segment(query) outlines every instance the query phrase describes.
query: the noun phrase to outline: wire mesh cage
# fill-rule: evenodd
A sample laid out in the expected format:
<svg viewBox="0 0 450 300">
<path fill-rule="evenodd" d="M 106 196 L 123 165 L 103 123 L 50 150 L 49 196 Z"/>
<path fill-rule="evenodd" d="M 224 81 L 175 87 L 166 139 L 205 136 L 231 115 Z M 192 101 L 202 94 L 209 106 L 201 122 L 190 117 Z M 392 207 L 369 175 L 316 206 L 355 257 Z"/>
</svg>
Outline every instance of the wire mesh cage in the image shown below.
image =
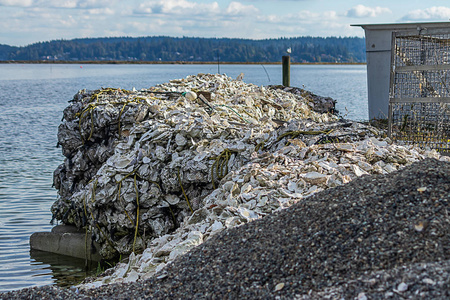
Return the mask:
<svg viewBox="0 0 450 300">
<path fill-rule="evenodd" d="M 393 140 L 424 147 L 429 147 L 443 153 L 450 153 L 450 38 L 450 27 L 445 33 L 442 29 L 438 31 L 426 30 L 422 32 L 394 32 L 392 41 L 391 64 L 391 80 L 389 106 L 389 135 Z"/>
</svg>

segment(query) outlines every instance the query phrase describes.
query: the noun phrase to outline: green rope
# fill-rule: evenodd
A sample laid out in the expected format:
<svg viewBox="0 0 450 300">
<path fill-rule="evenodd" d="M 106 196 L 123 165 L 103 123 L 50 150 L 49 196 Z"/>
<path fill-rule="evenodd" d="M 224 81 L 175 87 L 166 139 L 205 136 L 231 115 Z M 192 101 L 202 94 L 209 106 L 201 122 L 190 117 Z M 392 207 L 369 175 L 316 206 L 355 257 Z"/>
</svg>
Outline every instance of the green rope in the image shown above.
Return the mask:
<svg viewBox="0 0 450 300">
<path fill-rule="evenodd" d="M 137 237 L 138 232 L 139 220 L 140 209 L 139 204 L 139 192 L 137 187 L 136 178 L 137 175 L 135 173 L 134 178 L 134 184 L 136 195 L 136 203 L 137 207 L 136 218 L 136 222 L 134 238 L 133 245 L 133 253 L 135 253 L 135 245 Z"/>
<path fill-rule="evenodd" d="M 135 168 L 134 170 L 126 175 L 120 180 L 118 182 L 119 185 L 118 190 L 118 198 L 127 217 L 133 226 L 135 226 L 135 230 L 133 244 L 133 252 L 135 252 L 135 245 L 137 238 L 138 234 L 140 237 L 140 234 L 138 230 L 139 222 L 140 209 L 139 200 L 139 191 L 137 185 L 137 177 L 142 178 L 137 172 L 138 168 Z M 131 176 L 133 175 L 134 181 L 134 185 L 136 196 L 136 203 L 137 207 L 136 214 L 136 221 L 134 222 L 126 210 L 122 200 L 120 196 L 121 192 L 122 181 Z M 157 185 L 160 190 L 162 190 L 161 189 L 160 185 L 156 182 L 155 181 L 147 180 L 147 181 L 156 185 Z M 171 210 L 172 214 L 173 219 L 174 217 L 173 212 Z"/>
<path fill-rule="evenodd" d="M 216 161 L 212 164 L 211 171 L 211 178 L 213 187 L 215 190 L 214 175 L 214 170 L 217 175 L 217 179 L 220 180 L 225 177 L 228 173 L 228 163 L 232 153 L 237 153 L 237 151 L 233 151 L 229 149 L 224 149 L 220 155 L 214 158 L 210 158 L 210 159 L 214 159 Z"/>
<path fill-rule="evenodd" d="M 87 246 L 88 248 L 87 243 L 88 229 L 89 225 L 88 224 L 85 228 L 85 268 L 87 268 L 88 264 L 88 258 L 87 253 L 88 255 Z M 86 198 L 87 197 L 83 196 L 83 203 L 85 216 L 86 218 L 88 217 L 86 205 Z"/>
<path fill-rule="evenodd" d="M 316 142 L 315 141 L 315 145 L 326 144 L 336 143 L 340 143 L 341 142 L 338 136 L 331 137 L 329 136 L 325 136 L 321 138 Z"/>
<path fill-rule="evenodd" d="M 119 182 L 118 193 L 118 198 L 127 217 L 133 226 L 135 225 L 134 221 L 131 218 L 126 210 L 126 209 L 122 201 L 121 200 L 120 196 L 121 192 L 122 181 Z"/>
<path fill-rule="evenodd" d="M 299 136 L 300 135 L 315 135 L 326 134 L 326 135 L 330 134 L 333 130 L 333 129 L 328 130 L 330 131 L 292 131 L 286 132 L 280 135 L 276 141 L 275 143 L 279 142 L 280 141 L 285 137 L 290 136 L 293 138 L 295 138 Z"/>
<path fill-rule="evenodd" d="M 250 117 L 254 119 L 256 119 L 254 116 L 245 110 L 242 111 Z"/>
<path fill-rule="evenodd" d="M 99 105 L 105 105 L 107 104 L 98 103 L 98 96 L 104 93 L 110 92 L 119 91 L 119 89 L 111 88 L 106 88 L 108 89 L 103 89 L 99 91 L 91 96 L 91 101 L 84 110 L 80 113 L 76 113 L 74 117 L 79 117 L 79 123 L 80 135 L 83 146 L 85 142 L 82 134 L 81 125 L 83 118 L 88 111 L 91 117 L 91 127 L 89 136 L 87 140 L 88 140 L 93 136 L 94 127 L 93 110 Z M 119 114 L 118 121 L 118 125 L 119 137 L 121 133 L 121 129 L 120 120 L 124 110 L 127 104 L 134 102 L 141 103 L 141 101 L 145 101 L 145 98 L 141 97 L 135 97 L 131 100 L 123 101 L 113 103 L 118 105 L 123 104 L 123 106 Z M 127 90 L 120 90 L 121 92 L 126 94 L 130 94 L 131 92 Z M 95 100 L 96 104 L 91 102 Z"/>
<path fill-rule="evenodd" d="M 118 132 L 120 138 L 121 132 L 121 116 L 125 107 L 126 107 L 127 103 L 124 103 L 122 108 L 119 113 L 118 120 Z"/>
<path fill-rule="evenodd" d="M 101 234 L 111 247 L 115 250 L 115 248 L 111 241 L 109 240 L 107 236 L 100 227 L 98 223 L 96 222 L 92 212 L 92 210 L 91 209 L 90 214 L 92 219 L 94 223 L 98 229 Z M 91 196 L 91 203 L 94 204 L 95 200 L 95 192 L 98 181 L 96 179 L 93 185 L 93 190 Z M 85 208 L 86 210 L 86 207 Z"/>
<path fill-rule="evenodd" d="M 77 113 L 76 112 L 75 117 L 79 117 L 79 131 L 83 146 L 85 142 L 85 141 L 83 137 L 81 123 L 85 114 L 85 113 L 89 112 L 91 117 L 91 125 L 90 134 L 87 140 L 88 140 L 92 137 L 94 128 L 93 111 L 96 107 L 98 105 L 90 103 L 81 113 Z"/>
<path fill-rule="evenodd" d="M 267 141 L 263 141 L 259 143 L 255 146 L 255 152 L 259 152 L 257 151 L 264 149 L 265 145 L 265 142 Z"/>
<path fill-rule="evenodd" d="M 129 176 L 133 175 L 137 172 L 138 168 L 135 169 L 129 173 L 120 180 L 118 182 L 119 185 L 118 190 L 118 198 L 127 217 L 133 226 L 135 226 L 135 223 L 131 218 L 126 210 L 124 205 L 120 198 L 121 192 L 122 181 L 129 177 Z"/>
<path fill-rule="evenodd" d="M 126 106 L 130 103 L 135 102 L 140 104 L 142 102 L 140 101 L 145 101 L 146 99 L 142 97 L 135 97 L 131 100 L 129 100 L 121 102 L 117 102 L 116 104 L 123 104 L 123 105 L 119 113 L 118 120 L 118 131 L 119 137 L 121 134 L 121 117 Z"/>
<path fill-rule="evenodd" d="M 170 204 L 169 205 L 169 209 L 171 213 L 174 224 L 175 227 L 176 225 L 175 226 L 176 223 L 176 219 Z"/>
<path fill-rule="evenodd" d="M 139 199 L 139 191 L 137 185 L 137 178 L 138 174 L 136 173 L 138 169 L 139 168 L 135 168 L 132 172 L 129 173 L 120 180 L 118 182 L 119 185 L 118 190 L 118 198 L 128 219 L 135 228 L 134 238 L 132 251 L 135 252 L 135 246 L 137 238 L 138 233 L 139 219 L 140 212 Z M 128 213 L 125 208 L 123 203 L 120 198 L 122 182 L 123 180 L 133 175 L 134 182 L 134 186 L 136 197 L 136 207 L 137 205 L 136 214 L 136 219 L 134 223 L 133 221 Z"/>
<path fill-rule="evenodd" d="M 113 92 L 121 92 L 125 94 L 130 94 L 131 92 L 131 91 L 123 89 L 115 88 L 101 88 L 103 89 L 99 90 L 91 96 L 91 102 L 95 100 L 97 103 L 99 95 L 106 93 Z"/>
<path fill-rule="evenodd" d="M 190 203 L 188 198 L 183 187 L 180 175 L 180 169 L 178 169 L 177 175 L 179 183 L 181 188 L 186 201 L 191 211 L 192 214 L 193 212 L 193 210 Z"/>
<path fill-rule="evenodd" d="M 231 107 L 227 105 L 221 104 L 223 105 L 214 105 L 217 106 L 222 106 L 227 108 L 231 110 L 243 120 L 247 123 L 251 123 L 243 117 L 236 111 Z"/>
<path fill-rule="evenodd" d="M 88 252 L 87 250 L 88 246 L 87 242 L 88 234 L 88 226 L 86 226 L 85 231 L 85 269 L 89 268 L 88 267 Z"/>
</svg>

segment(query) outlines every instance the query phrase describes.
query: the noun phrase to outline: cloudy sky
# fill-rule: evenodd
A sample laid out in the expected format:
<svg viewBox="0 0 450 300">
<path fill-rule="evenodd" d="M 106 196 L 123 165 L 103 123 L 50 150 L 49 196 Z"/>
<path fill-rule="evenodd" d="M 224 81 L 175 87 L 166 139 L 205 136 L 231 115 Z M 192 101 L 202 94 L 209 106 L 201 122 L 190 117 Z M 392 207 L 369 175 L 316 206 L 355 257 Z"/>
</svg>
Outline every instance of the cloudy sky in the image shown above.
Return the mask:
<svg viewBox="0 0 450 300">
<path fill-rule="evenodd" d="M 222 0 L 211 1 L 199 0 L 128 0 L 124 1 L 112 0 L 0 0 L 0 44 L 22 46 L 41 41 L 87 37 L 126 36 L 148 36 L 163 35 L 179 37 L 185 36 L 206 37 L 232 37 L 257 39 L 302 36 L 364 36 L 364 31 L 360 28 L 350 27 L 351 24 L 448 21 L 450 17 L 450 1 L 446 0 L 280 0 L 238 0 L 234 1 Z"/>
</svg>

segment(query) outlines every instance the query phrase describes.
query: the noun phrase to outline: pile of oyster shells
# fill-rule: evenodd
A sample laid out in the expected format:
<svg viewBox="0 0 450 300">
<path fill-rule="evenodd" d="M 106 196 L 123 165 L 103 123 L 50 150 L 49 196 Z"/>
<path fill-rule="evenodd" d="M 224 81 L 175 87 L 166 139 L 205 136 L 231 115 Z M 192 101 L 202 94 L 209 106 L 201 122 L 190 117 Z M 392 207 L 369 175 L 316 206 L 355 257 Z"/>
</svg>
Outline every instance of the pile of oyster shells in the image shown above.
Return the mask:
<svg viewBox="0 0 450 300">
<path fill-rule="evenodd" d="M 304 89 L 296 87 L 287 87 L 280 85 L 269 85 L 268 87 L 272 89 L 280 89 L 300 96 L 304 99 L 309 100 L 308 104 L 315 112 L 322 113 L 328 113 L 337 114 L 340 112 L 335 108 L 337 101 L 329 97 L 324 97 L 313 93 Z"/>
<path fill-rule="evenodd" d="M 110 88 L 93 91 L 83 90 L 76 94 L 70 104 L 64 111 L 64 117 L 58 132 L 58 141 L 66 158 L 54 173 L 54 185 L 58 191 L 59 197 L 52 207 L 53 218 L 89 230 L 93 238 L 100 246 L 101 257 L 108 258 L 145 249 L 153 239 L 172 232 L 189 216 L 203 205 L 204 198 L 212 192 L 222 177 L 251 161 L 255 149 L 265 147 L 278 137 L 276 128 L 290 120 L 308 118 L 313 122 L 327 122 L 338 119 L 335 115 L 317 113 L 310 109 L 308 102 L 300 96 L 280 90 L 260 87 L 221 75 L 200 74 L 139 91 L 130 91 Z"/>
<path fill-rule="evenodd" d="M 430 157 L 446 159 L 434 151 L 396 145 L 387 138 L 381 139 L 383 133 L 371 126 L 355 122 L 340 120 L 334 115 L 314 112 L 307 100 L 300 94 L 273 88 L 260 87 L 221 75 L 198 74 L 140 91 L 127 91 L 116 89 L 104 89 L 96 91 L 80 91 L 64 113 L 64 121 L 60 127 L 58 137 L 66 160 L 55 172 L 54 182 L 60 196 L 51 209 L 56 219 L 87 229 L 100 247 L 100 254 L 106 258 L 131 253 L 127 263 L 119 263 L 110 274 L 82 286 L 88 288 L 108 283 L 133 281 L 151 276 L 164 276 L 164 266 L 211 236 L 227 228 L 241 225 L 287 207 L 313 194 L 348 182 L 359 176 L 370 174 L 389 173 L 415 161 Z"/>
</svg>

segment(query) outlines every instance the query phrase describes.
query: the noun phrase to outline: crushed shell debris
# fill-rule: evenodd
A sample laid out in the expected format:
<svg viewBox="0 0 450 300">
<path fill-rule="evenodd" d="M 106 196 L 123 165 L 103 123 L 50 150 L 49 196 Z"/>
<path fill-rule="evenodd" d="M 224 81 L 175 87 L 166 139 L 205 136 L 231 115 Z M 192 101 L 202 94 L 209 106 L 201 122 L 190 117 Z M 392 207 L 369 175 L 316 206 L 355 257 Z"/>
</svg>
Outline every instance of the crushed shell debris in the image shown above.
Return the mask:
<svg viewBox="0 0 450 300">
<path fill-rule="evenodd" d="M 428 157 L 447 160 L 434 151 L 393 144 L 380 130 L 362 123 L 340 120 L 334 114 L 314 112 L 313 96 L 289 88 L 275 87 L 260 87 L 221 75 L 198 74 L 140 91 L 129 91 L 111 88 L 94 91 L 81 90 L 64 111 L 64 118 L 58 133 L 58 140 L 66 159 L 54 172 L 54 184 L 60 195 L 52 207 L 54 219 L 85 229 L 100 246 L 100 254 L 106 259 L 130 254 L 128 263 L 119 263 L 109 274 L 82 284 L 79 288 L 91 288 L 110 283 L 134 281 L 151 277 L 155 274 L 164 279 L 163 267 L 168 263 L 221 231 L 247 223 L 288 207 L 315 193 L 347 183 L 360 176 L 374 174 L 386 174 Z M 324 98 L 320 99 L 322 112 Z"/>
</svg>

